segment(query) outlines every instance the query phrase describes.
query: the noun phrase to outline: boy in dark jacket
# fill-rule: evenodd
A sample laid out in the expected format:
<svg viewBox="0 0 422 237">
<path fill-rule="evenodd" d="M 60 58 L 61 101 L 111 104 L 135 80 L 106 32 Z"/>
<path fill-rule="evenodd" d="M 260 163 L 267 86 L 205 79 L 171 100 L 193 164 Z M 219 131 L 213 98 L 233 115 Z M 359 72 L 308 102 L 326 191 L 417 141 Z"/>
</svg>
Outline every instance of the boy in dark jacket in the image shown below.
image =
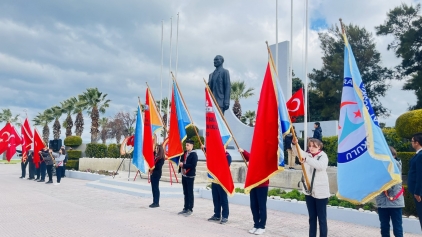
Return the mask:
<svg viewBox="0 0 422 237">
<path fill-rule="evenodd" d="M 186 141 L 186 150 L 180 158 L 179 167 L 179 173 L 182 173 L 182 182 L 184 198 L 184 207 L 182 211 L 177 214 L 182 214 L 186 216 L 190 216 L 193 212 L 194 198 L 193 192 L 195 175 L 196 175 L 196 169 L 198 158 L 196 153 L 193 149 L 194 141 L 190 139 Z"/>
</svg>

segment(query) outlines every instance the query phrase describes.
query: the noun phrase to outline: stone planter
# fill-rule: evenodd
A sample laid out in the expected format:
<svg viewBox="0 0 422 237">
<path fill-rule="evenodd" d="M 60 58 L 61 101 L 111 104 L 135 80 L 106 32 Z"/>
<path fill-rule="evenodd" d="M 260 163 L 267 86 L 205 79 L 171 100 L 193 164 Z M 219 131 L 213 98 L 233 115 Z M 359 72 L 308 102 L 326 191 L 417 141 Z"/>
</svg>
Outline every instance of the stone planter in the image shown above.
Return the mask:
<svg viewBox="0 0 422 237">
<path fill-rule="evenodd" d="M 67 170 L 65 170 L 66 177 L 71 178 L 86 180 L 93 181 L 99 180 L 108 176 L 103 175 L 86 172 L 75 171 Z"/>
</svg>

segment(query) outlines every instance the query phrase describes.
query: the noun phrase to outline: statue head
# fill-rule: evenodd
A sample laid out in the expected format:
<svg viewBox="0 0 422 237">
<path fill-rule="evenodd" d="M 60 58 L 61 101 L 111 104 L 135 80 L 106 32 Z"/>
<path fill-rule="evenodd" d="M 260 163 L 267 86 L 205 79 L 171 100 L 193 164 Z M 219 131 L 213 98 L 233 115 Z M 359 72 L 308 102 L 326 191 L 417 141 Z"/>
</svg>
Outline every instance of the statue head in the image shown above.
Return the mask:
<svg viewBox="0 0 422 237">
<path fill-rule="evenodd" d="M 221 66 L 224 62 L 224 58 L 220 55 L 217 55 L 214 59 L 214 66 L 217 67 Z"/>
</svg>

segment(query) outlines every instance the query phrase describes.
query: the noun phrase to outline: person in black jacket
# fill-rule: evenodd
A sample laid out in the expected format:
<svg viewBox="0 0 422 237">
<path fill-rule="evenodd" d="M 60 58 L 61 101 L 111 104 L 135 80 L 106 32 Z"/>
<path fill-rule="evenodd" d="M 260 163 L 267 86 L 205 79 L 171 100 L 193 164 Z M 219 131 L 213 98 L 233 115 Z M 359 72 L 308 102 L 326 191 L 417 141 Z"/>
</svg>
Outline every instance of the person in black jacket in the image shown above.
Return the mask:
<svg viewBox="0 0 422 237">
<path fill-rule="evenodd" d="M 65 177 L 66 164 L 68 160 L 68 152 L 66 152 L 65 159 L 63 163 L 63 167 L 62 178 Z M 64 149 L 65 149 L 65 146 L 60 147 Z M 69 151 L 73 150 L 71 149 L 73 148 L 69 148 Z"/>
<path fill-rule="evenodd" d="M 408 179 L 407 183 L 408 187 L 408 192 L 412 194 L 414 197 L 415 204 L 418 215 L 420 217 L 419 220 L 422 229 L 422 170 L 422 133 L 417 133 L 412 136 L 411 141 L 411 146 L 415 149 L 416 153 L 411 159 L 409 163 Z"/>
<path fill-rule="evenodd" d="M 26 169 L 28 162 L 27 158 L 27 154 L 24 154 L 24 152 L 18 151 L 17 152 L 18 154 L 19 152 L 22 157 L 21 160 L 21 176 L 18 178 L 24 179 L 26 175 Z"/>
<path fill-rule="evenodd" d="M 164 163 L 165 159 L 164 151 L 162 145 L 157 144 L 155 147 L 154 156 L 154 160 L 155 166 L 151 174 L 151 185 L 153 197 L 153 203 L 148 207 L 153 208 L 159 207 L 160 192 L 159 187 L 159 183 L 162 173 L 162 167 Z"/>
<path fill-rule="evenodd" d="M 48 148 L 44 143 L 45 147 L 44 146 L 43 150 L 39 151 L 40 162 L 39 166 L 39 170 L 41 178 L 36 182 L 45 182 L 45 178 L 47 169 L 46 162 L 45 164 L 44 157 L 46 157 L 48 154 Z"/>
<path fill-rule="evenodd" d="M 177 214 L 182 214 L 186 216 L 190 216 L 193 212 L 194 198 L 193 192 L 195 175 L 196 175 L 196 169 L 198 158 L 197 154 L 193 149 L 194 141 L 190 139 L 186 141 L 186 150 L 180 158 L 179 167 L 179 173 L 182 173 L 182 182 L 184 198 L 184 207 L 182 211 Z"/>
<path fill-rule="evenodd" d="M 319 122 L 315 122 L 314 125 L 315 130 L 314 131 L 313 138 L 320 139 L 318 140 L 322 141 L 322 130 L 320 126 L 320 123 Z"/>
<path fill-rule="evenodd" d="M 28 180 L 33 180 L 35 177 L 35 172 L 36 168 L 34 163 L 33 160 L 33 150 L 29 150 L 28 153 L 28 158 L 27 158 L 29 165 L 29 176 Z"/>
</svg>

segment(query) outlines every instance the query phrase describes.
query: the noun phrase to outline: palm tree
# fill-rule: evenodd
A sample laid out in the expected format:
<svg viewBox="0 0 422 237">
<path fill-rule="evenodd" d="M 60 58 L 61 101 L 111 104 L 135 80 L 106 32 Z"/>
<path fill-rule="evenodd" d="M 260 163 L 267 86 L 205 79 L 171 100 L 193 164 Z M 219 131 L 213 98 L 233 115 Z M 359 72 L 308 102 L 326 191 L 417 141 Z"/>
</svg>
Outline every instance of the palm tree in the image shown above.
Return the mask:
<svg viewBox="0 0 422 237">
<path fill-rule="evenodd" d="M 38 114 L 33 120 L 35 126 L 44 126 L 43 129 L 43 141 L 46 143 L 44 144 L 48 144 L 49 137 L 50 131 L 48 125 L 48 124 L 54 120 L 53 112 L 51 109 L 47 109 L 42 113 L 38 113 Z"/>
<path fill-rule="evenodd" d="M 231 90 L 230 99 L 235 101 L 235 102 L 232 108 L 233 112 L 238 119 L 240 119 L 242 115 L 241 104 L 240 106 L 239 99 L 243 98 L 247 98 L 255 94 L 253 92 L 254 88 L 250 88 L 246 90 L 246 87 L 244 81 L 233 81 L 235 82 L 231 82 Z"/>
<path fill-rule="evenodd" d="M 88 110 L 88 114 L 90 115 L 92 123 L 91 124 L 91 143 L 96 143 L 98 139 L 99 127 L 99 113 L 104 114 L 107 107 L 109 107 L 109 103 L 111 100 L 106 99 L 107 94 L 103 94 L 103 93 L 98 91 L 98 88 L 88 88 L 83 94 L 78 96 L 79 100 L 78 104 L 79 104 Z"/>
<path fill-rule="evenodd" d="M 19 121 L 19 114 L 15 116 L 13 116 L 11 110 L 9 109 L 2 109 L 3 112 L 0 112 L 0 122 L 9 122 L 16 125 L 20 127 L 21 125 L 21 123 Z"/>
<path fill-rule="evenodd" d="M 76 102 L 77 104 L 77 100 L 74 96 L 63 102 L 61 102 L 61 105 L 63 112 L 67 114 L 67 117 L 64 123 L 63 124 L 64 127 L 66 127 L 66 137 L 71 136 L 72 134 L 73 121 L 71 115 L 75 108 Z"/>
<path fill-rule="evenodd" d="M 255 111 L 252 111 L 248 110 L 244 115 L 243 117 L 242 115 L 241 121 L 245 123 L 245 125 L 248 120 L 248 124 L 247 125 L 251 126 L 249 127 L 254 127 L 254 123 L 256 118 L 256 114 Z"/>
<path fill-rule="evenodd" d="M 161 134 L 162 137 L 165 137 L 167 133 L 167 128 L 166 128 L 168 116 L 168 108 L 172 107 L 171 106 L 171 102 L 167 99 L 169 98 L 166 97 L 161 100 L 162 101 L 157 101 L 157 107 L 160 108 L 160 103 L 161 105 L 161 111 L 160 111 L 163 115 L 162 114 L 162 119 L 164 127 L 163 126 L 163 131 Z"/>
<path fill-rule="evenodd" d="M 109 129 L 109 123 L 108 118 L 107 118 L 104 117 L 99 120 L 99 125 L 101 128 L 101 139 L 103 144 L 105 144 L 107 139 L 109 135 L 108 133 Z"/>
<path fill-rule="evenodd" d="M 51 108 L 52 114 L 55 120 L 55 121 L 53 125 L 53 135 L 54 139 L 59 139 L 61 134 L 61 125 L 59 121 L 60 118 L 63 114 L 64 113 L 62 107 L 58 106 L 55 106 Z"/>
<path fill-rule="evenodd" d="M 85 112 L 86 108 L 77 102 L 75 105 L 74 109 L 72 113 L 75 114 L 77 114 L 74 125 L 75 125 L 75 135 L 80 137 L 82 134 L 84 129 L 84 125 L 83 112 L 84 110 Z"/>
</svg>

